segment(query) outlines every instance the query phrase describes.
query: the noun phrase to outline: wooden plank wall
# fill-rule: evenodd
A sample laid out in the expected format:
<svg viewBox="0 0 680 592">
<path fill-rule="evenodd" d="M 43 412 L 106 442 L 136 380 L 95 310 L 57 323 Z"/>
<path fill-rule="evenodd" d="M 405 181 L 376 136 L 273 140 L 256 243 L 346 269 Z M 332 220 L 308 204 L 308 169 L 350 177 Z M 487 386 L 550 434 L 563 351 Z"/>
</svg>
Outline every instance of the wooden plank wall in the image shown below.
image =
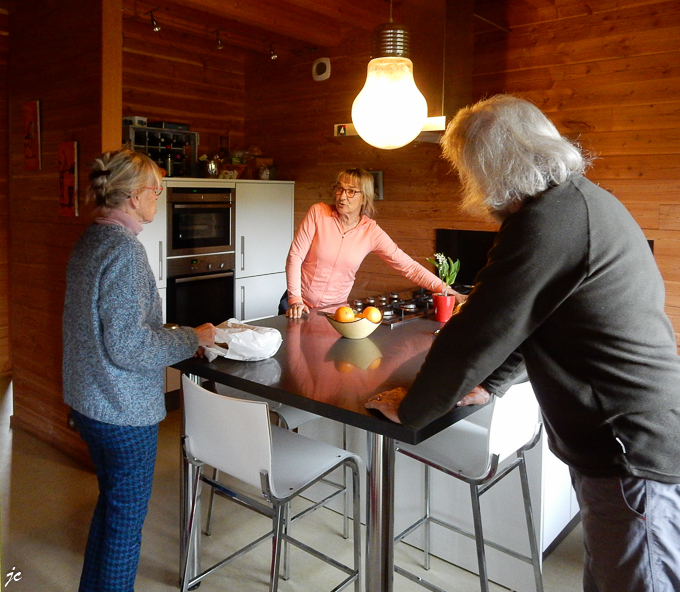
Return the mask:
<svg viewBox="0 0 680 592">
<path fill-rule="evenodd" d="M 11 261 L 10 266 L 10 314 L 14 393 L 14 413 L 11 425 L 24 428 L 74 456 L 85 459 L 87 455 L 81 439 L 67 427 L 67 408 L 62 399 L 62 320 L 66 265 L 72 246 L 90 220 L 84 201 L 89 163 L 107 147 L 103 142 L 102 122 L 111 118 L 110 110 L 118 105 L 116 119 L 120 121 L 120 98 L 110 97 L 105 103 L 102 99 L 102 64 L 114 69 L 117 60 L 102 54 L 104 28 L 119 43 L 116 56 L 120 56 L 120 20 L 120 10 L 102 11 L 103 2 L 112 8 L 113 0 L 23 0 L 13 6 L 10 25 L 12 52 L 9 77 L 11 93 L 9 111 L 10 141 L 10 177 L 11 185 L 9 211 Z M 63 141 L 77 141 L 79 150 L 80 218 L 59 216 L 58 144 Z M 22 104 L 39 99 L 41 110 L 42 169 L 38 171 L 24 170 Z M 103 18 L 111 19 L 105 28 Z"/>
<path fill-rule="evenodd" d="M 508 0 L 504 2 L 477 0 L 476 13 L 493 13 L 510 26 L 510 34 L 491 27 L 476 27 L 473 87 L 475 99 L 507 91 L 530 99 L 543 109 L 561 130 L 598 156 L 589 177 L 614 193 L 622 200 L 654 243 L 656 256 L 667 287 L 667 310 L 678 334 L 680 327 L 680 66 L 680 2 L 651 0 L 598 0 L 586 3 L 579 0 Z M 298 222 L 311 204 L 327 198 L 337 170 L 351 164 L 384 171 L 385 201 L 379 204 L 378 223 L 410 254 L 422 262 L 434 249 L 434 227 L 476 228 L 484 226 L 457 212 L 457 181 L 440 159 L 438 147 L 416 143 L 394 151 L 376 151 L 357 138 L 332 138 L 332 124 L 350 121 L 351 103 L 363 84 L 370 40 L 361 38 L 331 53 L 331 78 L 324 82 L 312 82 L 311 65 L 317 54 L 292 64 L 261 62 L 248 72 L 247 142 L 263 145 L 279 166 L 280 177 L 296 180 L 296 218 Z M 385 292 L 400 284 L 382 263 L 369 256 L 359 272 L 352 297 Z"/>
<path fill-rule="evenodd" d="M 9 287 L 8 283 L 9 267 L 9 212 L 8 153 L 8 80 L 9 35 L 9 3 L 5 0 L 0 0 L 0 375 L 8 374 L 11 369 L 11 359 L 9 343 Z"/>
<path fill-rule="evenodd" d="M 506 6 L 506 17 L 512 30 L 512 34 L 488 33 L 478 37 L 474 83 L 477 96 L 509 91 L 533 101 L 551 118 L 562 132 L 578 142 L 596 158 L 588 177 L 616 195 L 626 206 L 655 245 L 655 255 L 667 288 L 667 311 L 680 338 L 680 6 L 677 1 L 628 0 L 584 2 L 572 0 L 526 2 L 511 0 Z"/>
<path fill-rule="evenodd" d="M 220 136 L 229 138 L 232 148 L 243 148 L 244 109 L 245 95 L 244 80 L 245 52 L 227 45 L 218 51 L 215 34 L 191 34 L 173 27 L 172 14 L 159 10 L 153 14 L 162 29 L 157 33 L 153 32 L 148 15 L 136 0 L 123 0 L 123 29 L 123 115 L 147 116 L 148 121 L 166 121 L 188 124 L 191 130 L 199 133 L 199 154 L 215 154 L 220 146 Z"/>
</svg>

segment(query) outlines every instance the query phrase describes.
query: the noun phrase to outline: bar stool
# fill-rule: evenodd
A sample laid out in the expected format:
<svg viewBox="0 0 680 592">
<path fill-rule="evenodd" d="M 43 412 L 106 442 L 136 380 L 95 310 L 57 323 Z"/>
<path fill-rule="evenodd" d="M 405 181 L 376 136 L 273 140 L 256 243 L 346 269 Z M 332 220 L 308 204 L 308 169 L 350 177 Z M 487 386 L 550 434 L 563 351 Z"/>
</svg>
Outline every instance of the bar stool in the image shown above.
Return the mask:
<svg viewBox="0 0 680 592">
<path fill-rule="evenodd" d="M 331 445 L 309 439 L 277 426 L 271 425 L 267 403 L 219 395 L 207 390 L 183 376 L 182 383 L 184 398 L 185 428 L 183 442 L 185 459 L 195 467 L 192 499 L 184 538 L 188 543 L 183 560 L 182 592 L 197 585 L 207 576 L 268 539 L 272 538 L 272 554 L 270 592 L 277 591 L 281 560 L 281 543 L 290 543 L 344 572 L 348 577 L 334 589 L 340 590 L 353 583 L 356 592 L 360 592 L 360 563 L 361 558 L 359 474 L 360 459 L 356 455 Z M 354 556 L 351 568 L 295 539 L 287 532 L 290 524 L 310 511 L 306 509 L 290 518 L 289 513 L 290 501 L 340 466 L 347 466 L 352 477 Z M 194 551 L 196 524 L 196 507 L 202 483 L 206 483 L 225 497 L 272 519 L 272 530 L 193 578 L 188 578 L 188 562 Z M 233 487 L 228 488 L 203 474 L 205 463 L 249 486 L 261 490 L 262 498 L 256 498 Z"/>
<path fill-rule="evenodd" d="M 320 418 L 318 415 L 280 403 L 271 402 L 259 396 L 241 391 L 220 383 L 214 383 L 215 390 L 219 394 L 261 402 L 267 402 L 270 413 L 274 415 L 278 426 L 288 430 L 295 431 L 304 424 Z M 343 510 L 343 538 L 349 538 L 349 524 L 350 502 L 347 490 L 347 474 L 345 469 L 343 473 L 343 484 L 327 479 L 322 479 L 323 483 L 333 488 L 335 491 L 322 499 L 317 505 L 324 505 L 340 495 L 344 495 Z M 212 520 L 215 498 L 215 490 L 211 489 L 206 520 L 205 534 L 210 537 L 212 533 Z M 284 579 L 288 579 L 289 566 L 287 546 L 284 552 L 285 559 L 284 564 Z M 342 448 L 347 450 L 347 426 L 343 424 L 342 429 Z M 219 471 L 214 468 L 213 479 L 218 481 Z"/>
<path fill-rule="evenodd" d="M 540 554 L 536 537 L 524 454 L 539 441 L 542 427 L 538 406 L 529 381 L 511 387 L 503 397 L 496 397 L 483 408 L 445 430 L 417 445 L 411 445 L 398 442 L 396 446 L 397 451 L 424 464 L 425 476 L 424 515 L 394 538 L 396 544 L 421 526 L 425 526 L 424 569 L 430 570 L 430 553 L 431 524 L 439 525 L 476 541 L 477 555 L 481 592 L 489 591 L 485 546 L 491 547 L 533 566 L 536 592 L 543 592 Z M 484 538 L 480 502 L 480 496 L 517 468 L 519 472 L 530 552 L 527 556 Z M 431 467 L 468 484 L 471 496 L 474 533 L 432 516 L 430 504 L 430 489 Z M 434 592 L 444 592 L 441 588 L 396 565 L 396 572 Z M 499 464 L 514 455 L 516 457 L 499 471 Z"/>
</svg>

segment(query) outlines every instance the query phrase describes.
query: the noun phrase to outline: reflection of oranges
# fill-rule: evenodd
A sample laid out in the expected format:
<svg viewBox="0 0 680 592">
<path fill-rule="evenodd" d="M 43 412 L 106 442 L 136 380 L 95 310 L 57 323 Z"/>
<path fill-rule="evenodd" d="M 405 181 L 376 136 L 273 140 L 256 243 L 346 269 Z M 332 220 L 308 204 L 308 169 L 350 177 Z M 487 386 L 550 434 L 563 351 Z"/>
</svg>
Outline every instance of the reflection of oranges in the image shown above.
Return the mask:
<svg viewBox="0 0 680 592">
<path fill-rule="evenodd" d="M 335 311 L 334 319 L 339 322 L 351 322 L 355 320 L 355 315 L 353 310 L 349 307 L 345 306 L 341 306 Z"/>
<path fill-rule="evenodd" d="M 369 370 L 374 370 L 380 366 L 382 357 L 378 357 L 380 358 L 375 359 L 368 367 Z"/>
<path fill-rule="evenodd" d="M 365 309 L 363 313 L 363 317 L 367 319 L 376 324 L 381 322 L 382 315 L 379 309 L 372 306 L 370 306 Z"/>
<path fill-rule="evenodd" d="M 351 363 L 339 360 L 337 360 L 334 365 L 335 365 L 336 370 L 341 373 L 347 373 L 351 372 L 354 367 Z"/>
</svg>

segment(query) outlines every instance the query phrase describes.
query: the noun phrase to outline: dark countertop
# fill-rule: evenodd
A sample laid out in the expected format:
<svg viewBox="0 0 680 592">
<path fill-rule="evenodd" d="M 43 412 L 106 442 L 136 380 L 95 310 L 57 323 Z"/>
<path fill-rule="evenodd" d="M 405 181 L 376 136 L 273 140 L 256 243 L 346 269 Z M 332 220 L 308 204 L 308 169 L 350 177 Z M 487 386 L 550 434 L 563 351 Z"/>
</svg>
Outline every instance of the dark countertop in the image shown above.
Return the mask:
<svg viewBox="0 0 680 592">
<path fill-rule="evenodd" d="M 341 337 L 319 311 L 314 310 L 301 319 L 289 319 L 283 315 L 248 324 L 275 328 L 281 332 L 283 343 L 274 357 L 258 362 L 241 362 L 219 357 L 212 362 L 197 358 L 186 360 L 175 365 L 177 369 L 254 394 L 354 426 L 406 442 L 416 444 L 477 410 L 477 406 L 456 408 L 424 428 L 416 430 L 393 423 L 377 412 L 365 409 L 364 402 L 373 395 L 399 386 L 408 388 L 412 383 L 435 337 L 433 332 L 443 325 L 430 318 L 420 318 L 393 328 L 381 324 L 368 338 L 353 340 Z"/>
</svg>

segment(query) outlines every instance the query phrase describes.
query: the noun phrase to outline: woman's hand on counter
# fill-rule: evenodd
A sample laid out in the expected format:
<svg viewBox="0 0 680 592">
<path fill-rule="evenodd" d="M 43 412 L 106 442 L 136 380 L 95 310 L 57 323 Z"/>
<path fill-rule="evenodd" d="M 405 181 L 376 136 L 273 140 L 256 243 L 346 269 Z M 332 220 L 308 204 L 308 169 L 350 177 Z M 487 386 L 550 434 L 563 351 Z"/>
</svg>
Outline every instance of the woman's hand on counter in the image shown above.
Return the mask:
<svg viewBox="0 0 680 592">
<path fill-rule="evenodd" d="M 303 303 L 296 303 L 291 305 L 289 309 L 286 312 L 286 316 L 290 318 L 301 318 L 304 313 L 309 313 L 310 309 Z"/>
<path fill-rule="evenodd" d="M 369 409 L 374 409 L 379 411 L 393 422 L 401 424 L 398 414 L 398 409 L 401 402 L 406 394 L 406 389 L 401 387 L 380 393 L 372 397 L 366 402 L 365 407 Z"/>
<path fill-rule="evenodd" d="M 214 325 L 210 323 L 207 323 L 195 328 L 198 338 L 199 346 L 204 347 L 210 347 L 214 346 L 215 341 L 216 329 Z"/>
</svg>

